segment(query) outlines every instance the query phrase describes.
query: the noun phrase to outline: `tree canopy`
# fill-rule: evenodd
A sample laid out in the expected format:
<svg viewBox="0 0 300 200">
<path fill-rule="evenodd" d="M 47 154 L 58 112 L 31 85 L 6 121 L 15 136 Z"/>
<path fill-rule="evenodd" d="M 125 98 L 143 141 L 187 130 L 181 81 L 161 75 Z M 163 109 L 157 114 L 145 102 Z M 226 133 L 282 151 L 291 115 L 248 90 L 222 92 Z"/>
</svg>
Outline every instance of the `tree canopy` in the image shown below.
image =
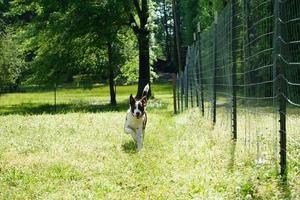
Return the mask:
<svg viewBox="0 0 300 200">
<path fill-rule="evenodd" d="M 109 82 L 112 96 L 111 101 L 116 104 L 114 87 L 115 83 L 124 84 L 139 83 L 139 88 L 137 92 L 137 96 L 141 95 L 142 88 L 156 75 L 152 72 L 157 59 L 164 60 L 170 68 L 176 68 L 175 40 L 174 27 L 173 0 L 111 0 L 107 1 L 97 0 L 89 0 L 85 1 L 69 0 L 62 1 L 56 0 L 51 1 L 39 0 L 0 0 L 0 46 L 2 50 L 0 54 L 0 77 L 1 88 L 7 87 L 12 89 L 24 84 L 48 84 L 72 82 L 76 79 L 104 82 Z M 198 21 L 205 27 L 212 21 L 212 13 L 221 7 L 221 0 L 215 2 L 195 0 L 190 1 L 184 0 L 177 0 L 179 5 L 176 9 L 180 17 L 180 30 L 183 47 L 190 43 Z"/>
</svg>

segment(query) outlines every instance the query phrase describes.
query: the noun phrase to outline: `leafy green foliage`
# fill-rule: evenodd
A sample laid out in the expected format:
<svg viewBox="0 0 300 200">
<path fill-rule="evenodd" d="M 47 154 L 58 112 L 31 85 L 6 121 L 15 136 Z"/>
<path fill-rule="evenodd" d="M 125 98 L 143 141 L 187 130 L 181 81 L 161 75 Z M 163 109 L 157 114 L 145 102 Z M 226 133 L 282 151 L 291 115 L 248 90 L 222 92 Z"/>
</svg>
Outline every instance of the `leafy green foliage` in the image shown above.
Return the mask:
<svg viewBox="0 0 300 200">
<path fill-rule="evenodd" d="M 64 2 L 58 1 L 53 1 L 49 2 L 32 0 L 34 1 L 11 1 L 12 7 L 7 15 L 18 19 L 15 25 L 18 30 L 17 37 L 22 41 L 21 46 L 24 54 L 31 58 L 28 60 L 32 69 L 33 75 L 28 79 L 32 82 L 37 82 L 48 83 L 70 81 L 74 75 L 83 74 L 99 74 L 99 79 L 107 77 L 108 69 L 112 67 L 118 73 L 118 66 L 122 66 L 127 62 L 131 62 L 129 57 L 122 53 L 129 49 L 121 41 L 120 36 L 133 36 L 129 34 L 120 34 L 118 33 L 131 31 L 127 25 L 128 17 L 125 12 L 123 4 L 115 1 L 104 2 L 100 1 L 90 1 L 82 2 L 69 0 Z M 113 56 L 113 62 L 109 63 L 107 44 L 112 42 L 114 58 Z M 130 40 L 130 38 L 125 39 Z"/>
<path fill-rule="evenodd" d="M 181 30 L 183 42 L 183 45 L 186 46 L 190 44 L 193 40 L 193 33 L 197 32 L 197 24 L 200 23 L 202 31 L 209 27 L 213 21 L 215 13 L 220 11 L 223 7 L 223 0 L 206 1 L 200 0 L 179 0 L 179 9 L 178 11 L 181 17 Z"/>
<path fill-rule="evenodd" d="M 137 82 L 139 68 L 138 53 L 138 42 L 137 37 L 142 34 L 133 34 L 128 20 L 131 14 L 139 27 L 150 32 L 149 38 L 150 42 L 149 57 L 151 66 L 157 58 L 170 57 L 173 45 L 171 37 L 173 33 L 172 20 L 172 1 L 168 0 L 149 1 L 146 8 L 144 3 L 140 2 L 147 11 L 146 16 L 141 15 L 133 1 L 102 1 L 98 0 L 80 1 L 69 0 L 65 1 L 44 1 L 32 0 L 28 1 L 10 0 L 2 0 L 0 8 L 0 32 L 4 32 L 7 23 L 14 29 L 10 34 L 14 39 L 14 44 L 10 43 L 5 44 L 15 46 L 4 50 L 18 49 L 23 56 L 23 63 L 26 62 L 27 70 L 20 78 L 21 82 L 51 84 L 55 82 L 68 82 L 73 81 L 73 77 L 77 75 L 81 76 L 92 75 L 100 80 L 106 80 L 112 67 L 119 83 L 130 83 Z M 213 8 L 208 2 L 180 0 L 179 5 L 182 18 L 182 27 L 185 44 L 189 42 L 196 23 L 199 19 L 204 26 L 210 23 L 212 10 L 218 10 L 221 1 L 213 2 Z M 107 48 L 108 42 L 113 48 L 113 58 L 110 62 Z M 152 79 L 157 77 L 150 66 Z M 1 73 L 9 77 L 8 71 L 3 69 Z M 163 28 L 167 28 L 168 38 L 165 32 Z M 19 52 L 15 57 L 21 57 Z M 11 54 L 7 52 L 2 54 Z"/>
<path fill-rule="evenodd" d="M 23 58 L 21 52 L 17 49 L 17 45 L 15 40 L 14 40 L 12 32 L 8 29 L 6 29 L 6 33 L 0 34 L 0 49 L 2 49 L 0 52 L 0 91 L 3 90 L 8 90 L 6 89 L 13 90 L 15 86 L 16 87 L 24 69 L 24 65 Z"/>
</svg>

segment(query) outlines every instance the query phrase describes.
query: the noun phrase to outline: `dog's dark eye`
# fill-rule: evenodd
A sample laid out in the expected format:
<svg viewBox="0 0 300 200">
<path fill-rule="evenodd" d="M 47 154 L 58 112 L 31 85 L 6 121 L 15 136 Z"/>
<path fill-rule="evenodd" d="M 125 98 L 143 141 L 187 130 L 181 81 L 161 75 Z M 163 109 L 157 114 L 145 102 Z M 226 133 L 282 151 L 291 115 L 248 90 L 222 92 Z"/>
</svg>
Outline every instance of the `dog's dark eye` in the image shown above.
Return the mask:
<svg viewBox="0 0 300 200">
<path fill-rule="evenodd" d="M 138 109 L 142 112 L 144 112 L 144 108 L 141 104 L 140 102 L 138 105 Z"/>
<path fill-rule="evenodd" d="M 135 105 L 131 105 L 131 112 L 134 113 Z"/>
</svg>

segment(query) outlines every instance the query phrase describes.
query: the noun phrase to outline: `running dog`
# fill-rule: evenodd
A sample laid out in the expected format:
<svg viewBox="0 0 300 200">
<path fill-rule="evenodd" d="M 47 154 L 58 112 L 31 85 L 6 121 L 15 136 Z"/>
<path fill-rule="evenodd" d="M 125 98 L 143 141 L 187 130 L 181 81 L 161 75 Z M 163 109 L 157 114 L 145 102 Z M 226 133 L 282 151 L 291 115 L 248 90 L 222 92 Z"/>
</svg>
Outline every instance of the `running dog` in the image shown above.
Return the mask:
<svg viewBox="0 0 300 200">
<path fill-rule="evenodd" d="M 149 89 L 149 84 L 147 84 L 144 89 L 143 92 L 142 97 L 140 100 L 136 100 L 131 93 L 129 100 L 130 106 L 127 112 L 126 117 L 125 125 L 124 130 L 125 128 L 125 133 L 130 134 L 134 140 L 137 144 L 137 151 L 140 151 L 143 145 L 143 142 L 145 131 L 147 120 L 146 108 L 147 102 L 147 97 Z"/>
</svg>

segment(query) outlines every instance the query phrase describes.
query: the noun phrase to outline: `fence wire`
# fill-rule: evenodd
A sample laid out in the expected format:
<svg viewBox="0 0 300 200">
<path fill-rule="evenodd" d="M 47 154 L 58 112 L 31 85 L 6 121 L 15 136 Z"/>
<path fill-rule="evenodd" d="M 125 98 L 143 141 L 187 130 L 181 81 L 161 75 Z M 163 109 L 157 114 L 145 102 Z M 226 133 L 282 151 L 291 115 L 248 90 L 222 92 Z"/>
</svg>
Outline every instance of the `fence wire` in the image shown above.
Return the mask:
<svg viewBox="0 0 300 200">
<path fill-rule="evenodd" d="M 179 73 L 177 78 L 178 110 L 183 111 L 190 107 L 200 107 L 203 115 L 211 120 L 217 126 L 225 127 L 235 140 L 243 146 L 243 151 L 252 155 L 258 164 L 280 164 L 281 175 L 286 174 L 287 170 L 286 160 L 290 163 L 289 167 L 300 166 L 300 138 L 299 134 L 300 112 L 300 1 L 296 0 L 231 0 L 209 28 L 197 34 L 194 43 L 188 47 L 185 70 Z"/>
<path fill-rule="evenodd" d="M 300 121 L 299 117 L 300 111 L 300 51 L 300 4 L 299 0 L 291 0 L 287 1 L 280 1 L 280 6 L 278 17 L 278 23 L 280 27 L 280 35 L 276 38 L 281 47 L 279 52 L 278 59 L 278 65 L 282 67 L 278 78 L 284 83 L 283 86 L 284 86 L 281 92 L 284 99 L 286 103 L 286 110 L 281 111 L 284 116 L 285 114 L 287 127 L 286 131 L 287 139 L 286 137 L 287 145 L 286 151 L 288 162 L 288 168 L 299 168 L 300 158 L 300 149 L 299 128 Z M 292 179 L 296 177 L 289 176 Z"/>
</svg>

